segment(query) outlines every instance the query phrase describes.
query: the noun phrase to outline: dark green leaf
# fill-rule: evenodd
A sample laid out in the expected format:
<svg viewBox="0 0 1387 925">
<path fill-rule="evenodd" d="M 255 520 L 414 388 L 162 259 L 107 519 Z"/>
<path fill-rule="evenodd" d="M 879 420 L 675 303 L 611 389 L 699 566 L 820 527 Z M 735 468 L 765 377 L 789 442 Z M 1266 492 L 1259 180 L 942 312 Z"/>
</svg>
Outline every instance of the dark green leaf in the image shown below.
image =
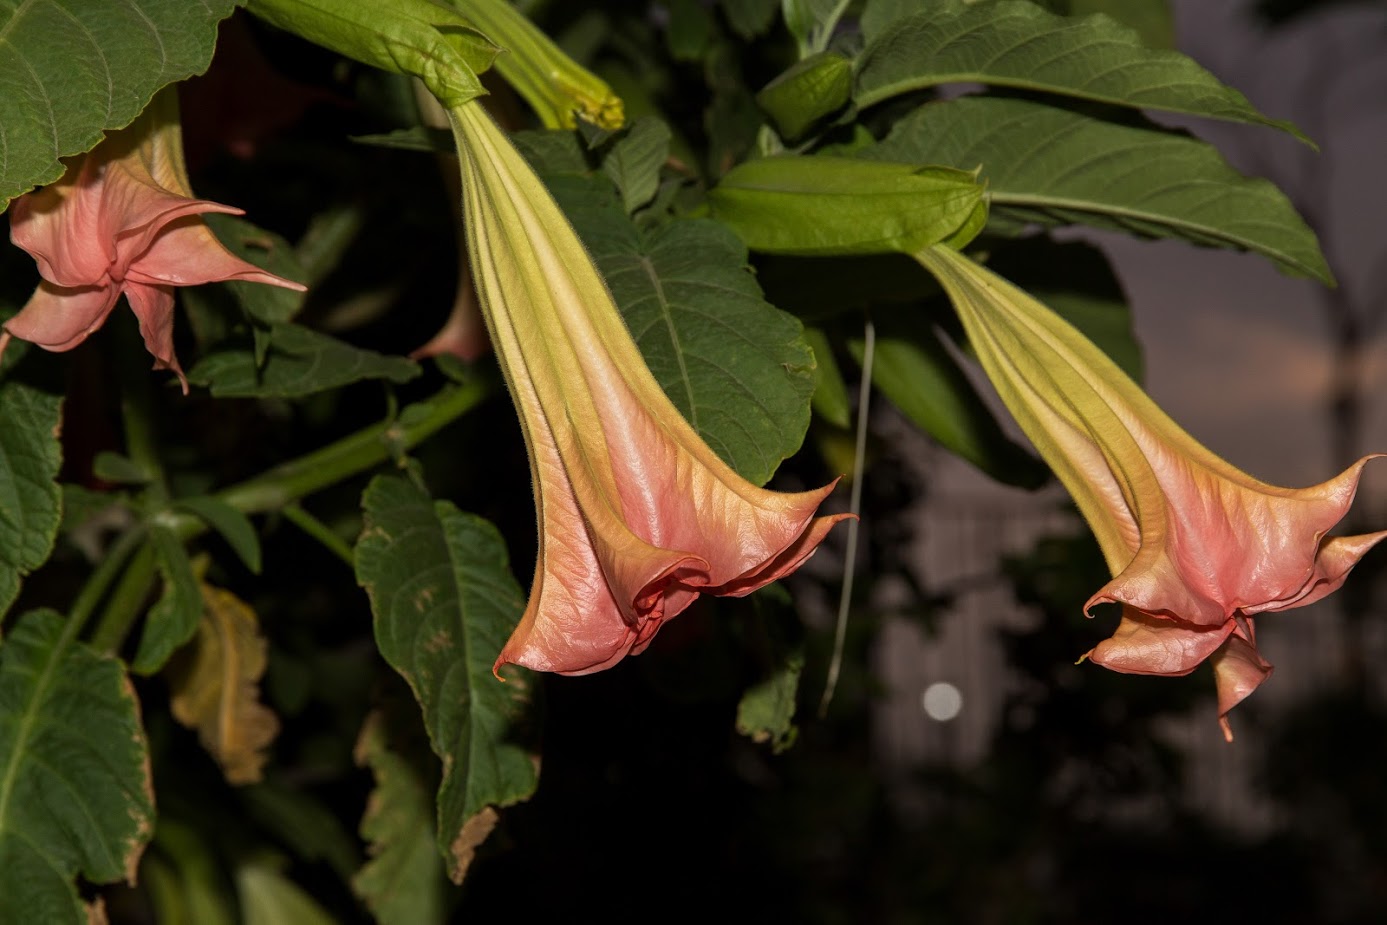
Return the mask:
<svg viewBox="0 0 1387 925">
<path fill-rule="evenodd" d="M 866 0 L 859 21 L 859 26 L 864 40 L 869 44 L 885 33 L 895 22 L 914 14 L 923 12 L 930 7 L 932 0 Z"/>
<path fill-rule="evenodd" d="M 721 0 L 720 4 L 726 17 L 734 32 L 744 39 L 752 39 L 768 31 L 774 23 L 777 15 L 781 8 L 781 0 Z"/>
<path fill-rule="evenodd" d="M 307 276 L 292 245 L 279 235 L 266 231 L 239 217 L 209 212 L 203 218 L 222 243 L 236 256 L 275 275 L 294 281 L 302 281 Z M 242 281 L 229 281 L 224 284 L 249 318 L 264 324 L 290 321 L 298 313 L 304 301 L 305 293 L 281 287 Z"/>
<path fill-rule="evenodd" d="M 445 921 L 443 906 L 444 869 L 434 845 L 435 835 L 432 802 L 427 785 L 407 760 L 389 749 L 381 714 L 369 715 L 354 752 L 358 763 L 370 767 L 376 783 L 361 822 L 360 833 L 369 846 L 371 858 L 352 879 L 353 890 L 363 900 L 381 925 L 410 925 Z"/>
<path fill-rule="evenodd" d="M 1038 487 L 1048 479 L 1048 468 L 1007 436 L 953 355 L 948 351 L 934 327 L 918 313 L 896 312 L 878 319 L 872 383 L 915 424 L 936 439 L 939 443 L 999 481 L 1028 488 Z M 864 350 L 862 340 L 853 340 L 849 346 L 860 363 Z"/>
<path fill-rule="evenodd" d="M 66 638 L 64 618 L 50 610 L 26 613 L 0 647 L 0 922 L 87 925 L 88 921 L 73 880 L 78 874 L 95 884 L 133 879 L 141 852 L 152 834 L 154 811 L 146 743 L 134 694 L 119 661 Z"/>
<path fill-rule="evenodd" d="M 575 131 L 544 130 L 519 131 L 511 136 L 511 140 L 536 172 L 547 177 L 566 174 L 584 175 L 589 173 L 589 167 L 582 142 Z"/>
<path fill-rule="evenodd" d="M 150 526 L 149 542 L 163 583 L 163 591 L 158 602 L 150 609 L 132 667 L 139 674 L 152 674 L 162 668 L 174 651 L 190 641 L 195 634 L 203 611 L 203 599 L 190 561 L 182 541 L 170 527 L 157 522 Z"/>
<path fill-rule="evenodd" d="M 1149 236 L 1172 237 L 1203 245 L 1250 250 L 1267 256 L 1286 272 L 1333 282 L 1315 236 L 1284 195 L 1269 181 L 1244 177 L 1227 165 L 1215 148 L 1183 134 L 1147 127 L 1117 125 L 1062 109 L 1018 99 L 973 97 L 923 106 L 897 124 L 885 142 L 861 152 L 866 157 L 896 161 L 928 161 L 968 168 L 982 167 L 994 215 L 1013 224 L 1038 222 L 1046 224 L 1079 223 Z"/>
<path fill-rule="evenodd" d="M 824 50 L 837 22 L 848 6 L 848 0 L 783 0 L 782 6 L 787 27 L 798 42 L 803 56 Z"/>
<path fill-rule="evenodd" d="M 147 484 L 152 478 L 151 474 L 142 466 L 124 455 L 109 451 L 101 451 L 96 454 L 92 463 L 92 474 L 103 481 L 116 484 L 135 485 Z"/>
<path fill-rule="evenodd" d="M 87 151 L 101 140 L 103 131 L 124 127 L 135 119 L 161 87 L 203 71 L 211 60 L 217 34 L 217 23 L 234 11 L 234 1 L 172 2 L 165 0 L 123 0 L 117 4 L 84 0 L 33 0 L 6 3 L 0 11 L 0 122 L 0 209 L 22 192 L 57 179 L 64 172 L 59 158 Z"/>
<path fill-rule="evenodd" d="M 673 59 L 681 61 L 698 61 L 715 36 L 716 27 L 709 11 L 697 0 L 666 0 L 665 6 L 668 12 L 668 22 L 666 32 L 668 48 Z"/>
<path fill-rule="evenodd" d="M 1052 0 L 1051 5 L 1055 12 L 1075 16 L 1103 13 L 1135 30 L 1146 46 L 1153 48 L 1175 48 L 1175 41 L 1173 17 L 1167 0 Z"/>
<path fill-rule="evenodd" d="M 840 428 L 848 428 L 851 422 L 851 400 L 829 340 L 823 329 L 815 327 L 805 327 L 804 335 L 815 356 L 817 371 L 817 378 L 812 400 L 813 410 L 828 422 Z"/>
<path fill-rule="evenodd" d="M 274 835 L 301 860 L 312 862 L 323 861 L 344 881 L 349 880 L 361 864 L 355 836 L 340 821 L 337 812 L 314 794 L 316 789 L 307 784 L 292 787 L 287 784 L 271 779 L 264 782 L 240 788 L 238 793 L 255 822 Z M 162 822 L 156 844 L 163 839 Z"/>
<path fill-rule="evenodd" d="M 606 197 L 581 196 L 581 186 L 552 187 L 600 269 L 649 367 L 669 398 L 715 452 L 749 481 L 764 485 L 782 460 L 798 450 L 808 425 L 810 399 L 814 386 L 814 359 L 797 320 L 767 303 L 748 266 L 745 246 L 721 224 L 705 220 L 680 221 L 652 230 L 639 229 Z"/>
<path fill-rule="evenodd" d="M 245 514 L 217 498 L 205 495 L 178 499 L 175 506 L 195 515 L 225 539 L 227 543 L 252 573 L 259 574 L 261 567 L 261 550 L 258 535 L 253 524 Z"/>
<path fill-rule="evenodd" d="M 787 156 L 750 161 L 733 168 L 709 194 L 710 214 L 731 228 L 754 250 L 800 256 L 870 254 L 892 251 L 911 253 L 943 240 L 964 225 L 982 200 L 983 190 L 969 171 L 847 158 L 811 156 Z"/>
<path fill-rule="evenodd" d="M 402 357 L 385 355 L 355 347 L 329 336 L 295 324 L 274 324 L 269 329 L 269 344 L 263 365 L 258 367 L 252 345 L 245 344 L 216 351 L 203 358 L 188 373 L 188 379 L 196 385 L 208 386 L 215 397 L 266 397 L 295 398 L 335 388 L 364 379 L 385 379 L 398 383 L 408 381 L 420 373 L 419 365 Z"/>
<path fill-rule="evenodd" d="M 387 71 L 419 78 L 445 106 L 457 106 L 486 93 L 477 75 L 489 68 L 499 50 L 460 14 L 430 0 L 392 0 L 364 5 L 357 0 L 249 0 L 246 8 L 255 15 L 287 31 L 353 59 Z"/>
<path fill-rule="evenodd" d="M 21 578 L 48 559 L 61 519 L 61 491 L 56 481 L 61 462 L 59 435 L 61 419 L 61 399 L 18 383 L 8 382 L 0 386 L 0 411 L 3 415 L 0 425 L 0 617 L 4 614 L 18 594 Z"/>
<path fill-rule="evenodd" d="M 852 95 L 852 65 L 848 58 L 834 52 L 826 51 L 799 61 L 766 85 L 756 96 L 757 103 L 772 119 L 781 135 L 790 142 L 798 139 L 822 119 L 844 107 Z"/>
<path fill-rule="evenodd" d="M 900 20 L 866 47 L 858 60 L 856 103 L 864 108 L 896 95 L 947 83 L 974 82 L 1061 94 L 1111 104 L 1177 112 L 1275 127 L 1307 140 L 1292 124 L 1264 117 L 1242 96 L 1181 53 L 1145 48 L 1136 32 L 1102 15 L 1072 19 L 1052 15 L 1028 0 L 1001 0 L 968 4 L 960 0 L 938 0 L 929 11 Z"/>
<path fill-rule="evenodd" d="M 382 655 L 408 682 L 421 707 L 432 747 L 445 766 L 437 804 L 437 843 L 454 882 L 460 882 L 475 850 L 494 824 L 495 810 L 528 798 L 536 786 L 536 766 L 529 752 L 517 741 L 516 727 L 528 699 L 532 678 L 522 669 L 506 668 L 504 683 L 492 674 L 493 663 L 524 609 L 524 596 L 510 573 L 505 548 L 495 528 L 480 518 L 460 512 L 448 502 L 434 502 L 407 479 L 378 476 L 363 496 L 365 527 L 356 548 L 357 578 L 369 595 L 375 619 L 375 636 Z"/>
<path fill-rule="evenodd" d="M 668 156 L 671 132 L 661 119 L 646 116 L 636 120 L 623 137 L 616 141 L 602 162 L 602 169 L 619 190 L 626 212 L 631 214 L 654 198 L 659 182 L 660 170 Z"/>
</svg>

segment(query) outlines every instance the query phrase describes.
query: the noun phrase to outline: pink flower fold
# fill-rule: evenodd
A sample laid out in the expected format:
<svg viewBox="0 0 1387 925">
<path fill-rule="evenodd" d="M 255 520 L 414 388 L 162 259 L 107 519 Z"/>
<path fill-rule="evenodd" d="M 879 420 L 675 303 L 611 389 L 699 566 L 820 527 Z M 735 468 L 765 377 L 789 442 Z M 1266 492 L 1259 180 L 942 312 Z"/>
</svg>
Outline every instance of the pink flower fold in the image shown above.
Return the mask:
<svg viewBox="0 0 1387 925">
<path fill-rule="evenodd" d="M 175 98 L 166 90 L 128 128 L 110 134 L 94 150 L 67 160 L 68 170 L 61 180 L 18 198 L 11 207 L 11 241 L 34 256 L 43 280 L 27 304 L 5 324 L 0 349 L 14 336 L 55 352 L 72 349 L 99 328 L 124 294 L 138 319 L 145 345 L 155 359 L 155 368 L 173 370 L 187 392 L 187 383 L 173 349 L 173 288 L 226 280 L 244 280 L 302 290 L 302 285 L 276 276 L 232 255 L 197 216 L 211 212 L 242 214 L 237 208 L 192 197 L 184 166 Z"/>
</svg>

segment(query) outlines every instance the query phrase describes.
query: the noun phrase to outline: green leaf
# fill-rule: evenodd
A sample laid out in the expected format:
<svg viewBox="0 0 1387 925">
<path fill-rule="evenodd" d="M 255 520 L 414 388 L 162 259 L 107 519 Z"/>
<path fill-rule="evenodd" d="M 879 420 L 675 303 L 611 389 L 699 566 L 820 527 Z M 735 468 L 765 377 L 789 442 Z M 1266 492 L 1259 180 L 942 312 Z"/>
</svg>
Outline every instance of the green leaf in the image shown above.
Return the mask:
<svg viewBox="0 0 1387 925">
<path fill-rule="evenodd" d="M 665 6 L 668 12 L 668 21 L 666 29 L 667 44 L 671 55 L 676 61 L 698 61 L 712 42 L 717 29 L 710 12 L 697 0 L 665 0 Z"/>
<path fill-rule="evenodd" d="M 369 766 L 376 782 L 361 823 L 360 835 L 368 844 L 371 858 L 352 879 L 353 890 L 366 904 L 381 925 L 409 925 L 444 921 L 443 903 L 444 871 L 434 844 L 434 822 L 429 789 L 408 761 L 388 748 L 382 713 L 369 715 L 354 752 L 358 764 Z"/>
<path fill-rule="evenodd" d="M 26 613 L 0 648 L 0 922 L 87 925 L 88 920 L 73 880 L 78 875 L 95 884 L 133 879 L 140 855 L 152 833 L 154 812 L 147 745 L 133 691 L 118 659 L 97 653 L 65 636 L 66 620 L 50 610 Z"/>
<path fill-rule="evenodd" d="M 900 311 L 878 318 L 872 383 L 915 424 L 947 448 L 998 481 L 1028 488 L 1038 487 L 1048 479 L 1048 468 L 1007 435 L 956 359 L 944 345 L 937 330 L 920 313 Z M 861 363 L 864 346 L 861 340 L 850 341 L 849 348 Z"/>
<path fill-rule="evenodd" d="M 132 667 L 137 673 L 149 675 L 162 668 L 174 651 L 190 641 L 195 634 L 203 612 L 203 599 L 190 561 L 182 541 L 172 529 L 163 523 L 156 522 L 150 526 L 149 541 L 164 587 L 160 600 L 149 611 Z"/>
<path fill-rule="evenodd" d="M 357 0 L 249 0 L 248 11 L 278 27 L 338 53 L 386 71 L 419 78 L 444 106 L 457 106 L 486 93 L 477 75 L 490 67 L 499 50 L 460 14 L 429 0 L 376 0 L 366 5 Z"/>
<path fill-rule="evenodd" d="M 417 364 L 402 357 L 385 355 L 353 346 L 322 333 L 292 323 L 271 325 L 268 330 L 269 346 L 262 366 L 257 366 L 252 344 L 241 344 L 212 352 L 197 363 L 187 374 L 193 384 L 209 387 L 214 397 L 265 397 L 296 398 L 339 387 L 364 379 L 385 379 L 398 383 L 410 380 L 422 372 Z"/>
<path fill-rule="evenodd" d="M 188 825 L 169 818 L 165 813 L 159 820 L 153 843 L 142 859 L 139 871 L 139 885 L 149 898 L 155 922 L 194 925 L 239 925 L 240 920 L 217 856 L 215 840 Z"/>
<path fill-rule="evenodd" d="M 922 13 L 934 0 L 866 0 L 859 21 L 859 27 L 865 42 L 870 43 L 887 32 L 894 23 L 916 13 Z"/>
<path fill-rule="evenodd" d="M 1028 0 L 1001 0 L 968 4 L 960 0 L 938 0 L 929 11 L 899 20 L 864 49 L 857 63 L 857 104 L 864 108 L 901 94 L 947 83 L 973 82 L 1067 95 L 1097 102 L 1175 112 L 1275 127 L 1308 141 L 1292 124 L 1262 116 L 1241 93 L 1226 86 L 1189 58 L 1177 52 L 1144 48 L 1138 33 L 1102 15 L 1070 19 L 1050 14 Z"/>
<path fill-rule="evenodd" d="M 308 781 L 295 786 L 272 778 L 263 782 L 238 789 L 239 795 L 254 822 L 278 839 L 300 860 L 311 862 L 324 862 L 344 882 L 350 879 L 361 864 L 355 836 L 344 826 L 336 810 L 328 806 L 317 794 L 318 789 Z M 156 840 L 156 846 L 162 837 L 162 823 Z"/>
<path fill-rule="evenodd" d="M 281 873 L 277 864 L 266 858 L 243 863 L 236 868 L 234 877 L 241 908 L 243 925 L 337 925 L 336 921 L 305 891 Z"/>
<path fill-rule="evenodd" d="M 92 464 L 92 474 L 97 478 L 114 484 L 133 485 L 143 485 L 151 482 L 152 476 L 142 465 L 121 454 L 110 451 L 100 451 L 94 456 Z"/>
<path fill-rule="evenodd" d="M 765 484 L 783 459 L 798 450 L 809 422 L 809 403 L 814 387 L 814 357 L 803 339 L 800 322 L 766 302 L 748 266 L 745 246 L 721 224 L 705 220 L 683 220 L 652 230 L 639 229 L 611 201 L 610 195 L 592 196 L 594 185 L 573 183 L 551 187 L 602 272 L 630 330 L 657 381 L 680 412 L 717 454 L 750 482 Z"/>
<path fill-rule="evenodd" d="M 1081 224 L 1149 236 L 1172 237 L 1202 245 L 1249 250 L 1271 258 L 1284 272 L 1334 281 L 1314 235 L 1282 192 L 1266 180 L 1245 177 L 1233 170 L 1213 147 L 1181 133 L 1110 123 L 1062 109 L 1019 99 L 972 97 L 923 106 L 899 122 L 883 142 L 860 153 L 865 157 L 895 161 L 928 161 L 970 168 L 981 165 L 994 215 L 1011 224 Z"/>
<path fill-rule="evenodd" d="M 849 5 L 849 0 L 783 0 L 782 7 L 787 27 L 798 42 L 802 58 L 824 50 L 839 20 Z"/>
<path fill-rule="evenodd" d="M 566 174 L 585 175 L 589 172 L 589 167 L 581 140 L 575 131 L 529 130 L 515 133 L 509 137 L 536 172 L 547 177 Z"/>
<path fill-rule="evenodd" d="M 631 214 L 649 202 L 655 195 L 659 182 L 660 169 L 667 159 L 671 134 L 667 125 L 657 117 L 645 116 L 635 121 L 623 137 L 616 141 L 602 163 L 602 169 L 617 187 L 627 214 Z"/>
<path fill-rule="evenodd" d="M 1173 17 L 1167 0 L 1050 0 L 1047 4 L 1053 12 L 1073 16 L 1078 16 L 1103 13 L 1135 30 L 1146 46 L 1154 48 L 1175 48 L 1175 38 Z"/>
<path fill-rule="evenodd" d="M 536 787 L 536 767 L 529 752 L 517 742 L 516 727 L 528 699 L 531 677 L 522 669 L 506 668 L 504 683 L 492 674 L 492 666 L 524 608 L 524 596 L 510 573 L 504 544 L 495 528 L 480 518 L 460 512 L 449 502 L 435 502 L 405 478 L 380 476 L 373 480 L 362 497 L 366 524 L 356 548 L 357 579 L 371 598 L 377 644 L 383 656 L 407 681 L 420 705 L 432 748 L 445 767 L 437 803 L 437 843 L 453 880 L 460 883 L 475 850 L 495 823 L 496 810 L 528 798 Z"/>
<path fill-rule="evenodd" d="M 737 35 L 745 39 L 753 39 L 769 31 L 776 19 L 776 14 L 781 10 L 781 0 L 721 0 L 720 5 L 729 24 Z"/>
<path fill-rule="evenodd" d="M 827 336 L 823 329 L 815 327 L 806 327 L 804 331 L 805 339 L 814 353 L 818 374 L 811 404 L 814 411 L 831 424 L 846 429 L 851 423 L 851 401 L 849 397 L 847 387 Z"/>
<path fill-rule="evenodd" d="M 712 216 L 733 229 L 753 250 L 799 256 L 871 254 L 891 251 L 911 253 L 944 239 L 964 225 L 982 200 L 983 188 L 968 171 L 942 167 L 918 167 L 911 164 L 821 156 L 785 156 L 750 161 L 733 168 L 707 196 Z"/>
<path fill-rule="evenodd" d="M 203 495 L 178 499 L 174 506 L 196 516 L 221 536 L 253 574 L 260 574 L 262 561 L 259 538 L 255 527 L 246 515 L 218 498 Z"/>
<path fill-rule="evenodd" d="M 0 211 L 14 197 L 38 185 L 58 180 L 65 168 L 57 159 L 87 151 L 101 140 L 103 131 L 127 126 L 141 112 L 160 88 L 206 70 L 213 54 L 218 22 L 233 12 L 234 0 L 206 0 L 197 3 L 162 0 L 124 0 L 118 3 L 94 3 L 89 0 L 45 0 L 41 2 L 7 2 L 0 11 L 0 143 Z"/>
<path fill-rule="evenodd" d="M 852 89 L 852 65 L 849 59 L 835 52 L 826 51 L 801 60 L 771 81 L 756 96 L 756 101 L 775 123 L 779 132 L 786 140 L 793 141 L 801 137 L 822 119 L 844 107 L 850 101 Z"/>
<path fill-rule="evenodd" d="M 212 213 L 201 216 L 221 242 L 236 256 L 275 275 L 297 282 L 305 281 L 307 274 L 293 247 L 286 239 L 236 216 Z M 242 281 L 230 281 L 220 284 L 225 286 L 248 317 L 264 324 L 287 322 L 297 315 L 305 299 L 305 293 L 286 288 Z"/>
<path fill-rule="evenodd" d="M 4 414 L 0 428 L 0 616 L 4 615 L 18 594 L 22 577 L 45 562 L 51 552 L 61 519 L 61 490 L 56 481 L 61 462 L 59 431 L 61 423 L 61 398 L 9 381 L 0 386 L 0 411 Z"/>
</svg>

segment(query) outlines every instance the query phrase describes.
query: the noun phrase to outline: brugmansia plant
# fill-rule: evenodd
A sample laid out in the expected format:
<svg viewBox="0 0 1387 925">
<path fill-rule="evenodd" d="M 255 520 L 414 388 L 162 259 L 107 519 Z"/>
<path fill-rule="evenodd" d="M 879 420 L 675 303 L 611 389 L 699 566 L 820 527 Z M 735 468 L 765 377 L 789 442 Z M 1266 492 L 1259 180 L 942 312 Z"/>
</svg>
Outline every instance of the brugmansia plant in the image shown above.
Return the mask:
<svg viewBox="0 0 1387 925">
<path fill-rule="evenodd" d="M 997 480 L 1035 487 L 1039 464 L 1008 438 L 964 373 L 969 353 L 1092 529 L 1113 577 L 1088 602 L 1122 605 L 1110 639 L 1074 642 L 1074 656 L 1122 672 L 1181 676 L 1212 662 L 1220 721 L 1270 675 L 1253 623 L 1330 595 L 1385 532 L 1335 537 L 1367 460 L 1310 489 L 1269 486 L 1211 454 L 1176 425 L 1113 358 L 1131 354 L 1130 336 L 1067 319 L 988 267 L 991 255 L 1070 224 L 1255 252 L 1289 273 L 1334 284 L 1313 235 L 1275 186 L 1240 175 L 1199 138 L 1146 121 L 1141 109 L 1231 121 L 1301 137 L 1182 55 L 1106 15 L 1071 16 L 1031 0 L 660 2 L 636 16 L 623 4 L 554 5 L 540 25 L 505 0 L 211 0 L 194 4 L 58 0 L 1 11 L 0 181 L 11 241 L 0 292 L 0 923 L 331 921 L 343 898 L 383 923 L 443 922 L 487 836 L 538 787 L 543 672 L 588 675 L 640 654 L 700 598 L 743 598 L 797 571 L 856 514 L 833 490 L 845 458 L 828 450 L 851 416 L 842 364 L 850 360 L 923 431 Z M 758 627 L 767 671 L 747 680 L 737 727 L 757 740 L 789 745 L 804 654 L 767 629 L 765 613 L 794 597 L 764 592 L 714 621 Z M 351 779 L 351 763 L 369 769 L 372 791 L 357 807 L 362 845 L 310 787 Z M 893 365 L 848 349 L 868 310 L 891 336 Z M 289 857 L 325 863 L 331 887 L 296 881 Z M 685 616 L 669 648 L 706 643 L 707 624 Z M 527 596 L 513 573 L 507 548 L 534 571 Z M 823 457 L 800 447 L 812 425 Z"/>
</svg>

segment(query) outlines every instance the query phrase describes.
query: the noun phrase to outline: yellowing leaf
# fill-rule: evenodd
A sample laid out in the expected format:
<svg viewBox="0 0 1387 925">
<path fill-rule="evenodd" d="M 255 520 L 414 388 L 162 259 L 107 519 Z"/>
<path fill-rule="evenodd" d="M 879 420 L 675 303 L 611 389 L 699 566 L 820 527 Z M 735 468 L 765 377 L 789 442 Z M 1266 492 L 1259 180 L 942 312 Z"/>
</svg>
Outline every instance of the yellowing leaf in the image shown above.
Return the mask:
<svg viewBox="0 0 1387 925">
<path fill-rule="evenodd" d="M 253 610 L 232 593 L 201 583 L 204 611 L 194 643 L 171 671 L 173 692 L 171 707 L 174 717 L 182 724 L 197 731 L 201 742 L 222 768 L 228 782 L 238 785 L 259 782 L 266 757 L 264 750 L 278 733 L 278 722 L 273 713 L 258 701 L 258 683 L 267 666 L 267 647 Z"/>
</svg>

